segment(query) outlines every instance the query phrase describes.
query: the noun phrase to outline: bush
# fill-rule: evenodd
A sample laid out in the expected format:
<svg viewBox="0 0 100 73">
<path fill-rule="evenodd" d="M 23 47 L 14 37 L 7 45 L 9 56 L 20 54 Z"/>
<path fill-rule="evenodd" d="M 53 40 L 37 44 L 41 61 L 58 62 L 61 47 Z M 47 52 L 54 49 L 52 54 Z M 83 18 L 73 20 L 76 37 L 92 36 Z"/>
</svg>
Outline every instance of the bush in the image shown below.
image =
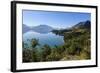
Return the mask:
<svg viewBox="0 0 100 73">
<path fill-rule="evenodd" d="M 31 43 L 32 48 L 35 48 L 38 44 L 39 46 L 38 40 L 37 39 L 33 39 L 32 38 Z"/>
<path fill-rule="evenodd" d="M 51 54 L 47 56 L 46 60 L 49 61 L 59 61 L 61 59 L 61 55 L 57 52 L 56 51 L 52 51 L 52 53 Z"/>
<path fill-rule="evenodd" d="M 81 46 L 75 43 L 73 43 L 67 50 L 68 54 L 75 55 L 76 54 L 80 54 L 80 53 L 82 49 L 83 48 L 79 47 Z"/>
<path fill-rule="evenodd" d="M 31 51 L 27 49 L 23 49 L 23 62 L 31 62 L 32 60 Z"/>
</svg>

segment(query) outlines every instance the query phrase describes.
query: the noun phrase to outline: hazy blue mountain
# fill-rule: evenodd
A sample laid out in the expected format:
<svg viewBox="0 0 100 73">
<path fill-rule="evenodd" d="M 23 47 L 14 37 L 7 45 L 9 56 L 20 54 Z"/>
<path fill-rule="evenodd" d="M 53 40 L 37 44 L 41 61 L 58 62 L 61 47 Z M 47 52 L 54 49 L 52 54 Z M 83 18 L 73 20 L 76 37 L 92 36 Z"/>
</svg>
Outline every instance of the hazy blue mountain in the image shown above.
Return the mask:
<svg viewBox="0 0 100 73">
<path fill-rule="evenodd" d="M 46 25 L 38 25 L 40 26 L 36 26 L 31 29 L 34 31 L 40 33 L 48 33 L 52 31 L 54 29 L 50 26 Z"/>
<path fill-rule="evenodd" d="M 24 33 L 32 29 L 28 26 L 24 24 L 21 26 L 23 27 L 22 32 Z"/>
<path fill-rule="evenodd" d="M 32 27 L 26 26 L 28 25 L 23 24 L 23 33 L 24 33 L 31 30 L 32 31 L 40 33 L 50 33 L 48 32 L 55 31 L 53 32 L 57 31 L 58 31 L 58 30 L 51 27 L 52 26 L 44 25 L 40 25 Z M 81 28 L 85 28 L 90 29 L 91 27 L 91 23 L 88 19 L 87 21 L 80 22 L 77 24 L 68 29 L 64 29 L 60 30 L 62 32 L 66 31 L 66 32 L 70 30 L 70 31 L 74 29 Z"/>
<path fill-rule="evenodd" d="M 80 22 L 72 27 L 73 28 L 91 28 L 91 23 L 88 19 L 87 21 L 81 22 Z"/>
</svg>

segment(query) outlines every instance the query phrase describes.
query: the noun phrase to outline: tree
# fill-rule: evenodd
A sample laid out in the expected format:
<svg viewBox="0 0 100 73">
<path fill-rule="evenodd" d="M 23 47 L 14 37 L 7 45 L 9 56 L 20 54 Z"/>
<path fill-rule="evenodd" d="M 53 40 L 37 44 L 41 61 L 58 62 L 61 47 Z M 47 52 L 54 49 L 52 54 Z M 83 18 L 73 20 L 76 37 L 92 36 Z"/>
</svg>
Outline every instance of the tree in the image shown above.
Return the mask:
<svg viewBox="0 0 100 73">
<path fill-rule="evenodd" d="M 47 56 L 51 53 L 51 49 L 50 46 L 45 44 L 42 48 L 42 61 L 45 61 Z"/>
<path fill-rule="evenodd" d="M 56 50 L 52 50 L 51 54 L 46 57 L 46 60 L 49 61 L 58 61 L 62 58 L 61 54 L 59 54 Z"/>
<path fill-rule="evenodd" d="M 39 45 L 38 40 L 37 39 L 33 39 L 32 38 L 31 43 L 32 48 L 30 53 L 31 53 L 32 62 L 37 62 L 38 61 L 37 58 L 37 52 L 38 52 L 35 47 L 38 45 Z"/>
<path fill-rule="evenodd" d="M 33 39 L 32 38 L 31 43 L 32 48 L 35 48 L 38 44 L 39 46 L 38 40 L 37 39 Z"/>
</svg>

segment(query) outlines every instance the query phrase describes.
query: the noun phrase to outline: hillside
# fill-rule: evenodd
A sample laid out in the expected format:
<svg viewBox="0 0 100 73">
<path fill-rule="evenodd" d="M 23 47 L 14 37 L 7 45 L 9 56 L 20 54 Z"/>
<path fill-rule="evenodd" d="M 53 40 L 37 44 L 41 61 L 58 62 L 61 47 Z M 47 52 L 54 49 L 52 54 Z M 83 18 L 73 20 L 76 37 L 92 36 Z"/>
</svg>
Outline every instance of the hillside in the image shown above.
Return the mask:
<svg viewBox="0 0 100 73">
<path fill-rule="evenodd" d="M 91 57 L 90 58 L 91 53 L 90 50 L 91 52 L 90 44 L 91 46 L 90 42 L 91 44 L 90 37 L 91 39 L 90 32 L 91 34 L 90 29 L 91 24 L 90 21 L 85 21 L 87 22 L 82 22 L 77 24 L 73 27 L 69 30 L 71 31 L 67 31 L 63 32 L 65 44 L 64 47 L 65 45 L 67 49 L 63 52 L 64 54 L 63 58 L 60 60 L 66 60 L 67 59 L 72 60 L 70 59 L 74 60 L 75 58 L 75 60 L 80 59 L 90 59 Z"/>
<path fill-rule="evenodd" d="M 41 52 L 37 50 L 36 46 L 39 45 L 38 42 L 40 40 L 34 39 L 32 39 L 31 42 L 32 47 L 31 51 L 30 49 L 24 49 L 23 52 L 23 62 L 37 62 L 52 61 L 61 61 L 76 60 L 86 60 L 91 59 L 91 30 L 90 32 L 91 25 L 90 21 L 84 21 L 86 22 L 81 22 L 80 24 L 80 22 L 72 27 L 73 28 L 67 29 L 57 30 L 53 30 L 51 31 L 57 35 L 61 35 L 64 36 L 63 41 L 64 39 L 64 44 L 60 46 L 51 47 L 47 44 L 46 44 L 40 48 L 38 48 L 42 50 Z"/>
</svg>

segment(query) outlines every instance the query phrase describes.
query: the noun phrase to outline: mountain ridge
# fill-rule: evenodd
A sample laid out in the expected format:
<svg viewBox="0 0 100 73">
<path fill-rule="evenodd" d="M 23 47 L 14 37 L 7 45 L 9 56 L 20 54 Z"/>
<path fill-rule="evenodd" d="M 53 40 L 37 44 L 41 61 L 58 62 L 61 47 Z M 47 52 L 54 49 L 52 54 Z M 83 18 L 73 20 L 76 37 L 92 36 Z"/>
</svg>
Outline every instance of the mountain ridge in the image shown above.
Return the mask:
<svg viewBox="0 0 100 73">
<path fill-rule="evenodd" d="M 52 31 L 57 31 L 55 30 L 60 31 L 56 29 L 55 29 L 52 27 L 44 24 L 32 27 L 26 26 L 28 25 L 23 24 L 23 33 L 24 33 L 30 30 L 40 33 L 48 33 Z M 61 31 L 70 31 L 74 29 L 83 28 L 91 29 L 89 28 L 91 28 L 91 23 L 88 19 L 87 21 L 80 22 L 77 24 L 76 24 L 70 28 L 66 29 L 68 28 L 64 29 L 59 30 Z"/>
<path fill-rule="evenodd" d="M 28 26 L 24 24 L 22 26 L 22 33 L 26 33 L 28 31 L 32 29 Z"/>
<path fill-rule="evenodd" d="M 88 20 L 86 21 L 80 22 L 72 27 L 73 28 L 90 28 L 91 24 L 92 23 Z"/>
<path fill-rule="evenodd" d="M 23 25 L 23 30 L 22 28 L 23 32 L 24 33 L 30 30 L 40 33 L 47 33 L 51 32 L 54 28 L 50 26 L 46 25 L 40 25 L 32 27 L 28 26 L 24 24 Z"/>
<path fill-rule="evenodd" d="M 36 26 L 31 29 L 34 31 L 40 33 L 47 33 L 52 31 L 54 29 L 50 26 L 46 25 L 38 25 L 40 26 Z"/>
</svg>

